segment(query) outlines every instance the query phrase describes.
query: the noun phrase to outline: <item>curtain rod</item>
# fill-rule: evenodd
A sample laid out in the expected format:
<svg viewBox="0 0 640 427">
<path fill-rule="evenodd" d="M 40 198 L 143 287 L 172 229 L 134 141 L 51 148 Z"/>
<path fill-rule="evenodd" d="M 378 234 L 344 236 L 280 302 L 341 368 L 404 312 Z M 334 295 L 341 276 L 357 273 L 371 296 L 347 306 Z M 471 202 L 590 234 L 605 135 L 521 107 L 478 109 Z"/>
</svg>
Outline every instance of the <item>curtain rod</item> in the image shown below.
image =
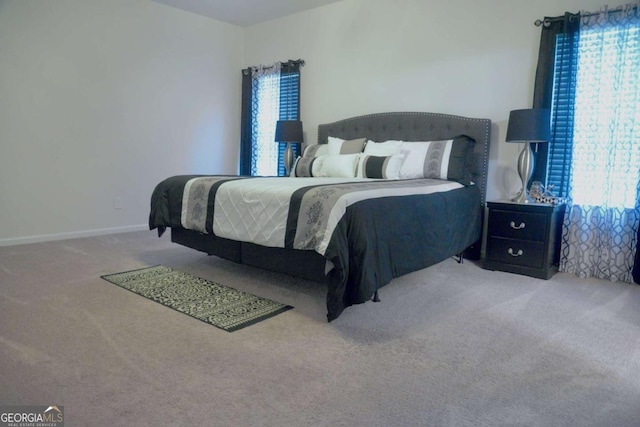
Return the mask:
<svg viewBox="0 0 640 427">
<path fill-rule="evenodd" d="M 298 65 L 303 66 L 305 65 L 305 61 L 303 59 L 300 59 L 296 60 L 288 60 L 286 63 L 286 64 L 291 65 Z M 285 64 L 285 62 L 282 63 Z"/>
<path fill-rule="evenodd" d="M 566 19 L 565 15 L 561 15 L 563 16 L 551 17 L 552 18 L 546 17 L 541 20 L 539 19 L 534 22 L 535 26 L 539 27 L 543 25 L 547 27 L 553 22 L 555 22 L 562 21 Z M 569 19 L 572 23 L 574 19 L 574 18 L 578 18 L 580 17 L 580 13 L 575 13 L 577 14 L 569 14 Z"/>
<path fill-rule="evenodd" d="M 574 22 L 574 19 L 584 17 L 589 17 L 598 15 L 601 13 L 606 13 L 610 14 L 614 13 L 620 13 L 624 11 L 628 10 L 628 8 L 624 6 L 620 6 L 616 8 L 612 9 L 608 9 L 608 5 L 604 5 L 604 10 L 597 11 L 599 12 L 570 13 L 568 18 L 570 22 Z M 551 17 L 552 18 L 546 17 L 541 20 L 539 19 L 534 22 L 535 26 L 539 27 L 543 25 L 547 28 L 552 22 L 556 22 L 564 20 L 566 15 L 561 15 L 563 16 Z M 630 7 L 630 9 L 635 9 L 635 12 L 638 13 L 638 6 L 639 5 L 635 4 Z"/>
<path fill-rule="evenodd" d="M 289 66 L 298 65 L 301 67 L 305 65 L 305 61 L 303 59 L 299 59 L 297 60 L 291 60 L 283 61 L 282 60 L 281 65 L 287 65 Z M 267 69 L 272 67 L 276 64 L 270 64 L 272 65 L 267 65 L 251 66 L 245 69 L 242 70 L 247 73 L 251 72 L 252 69 Z"/>
</svg>

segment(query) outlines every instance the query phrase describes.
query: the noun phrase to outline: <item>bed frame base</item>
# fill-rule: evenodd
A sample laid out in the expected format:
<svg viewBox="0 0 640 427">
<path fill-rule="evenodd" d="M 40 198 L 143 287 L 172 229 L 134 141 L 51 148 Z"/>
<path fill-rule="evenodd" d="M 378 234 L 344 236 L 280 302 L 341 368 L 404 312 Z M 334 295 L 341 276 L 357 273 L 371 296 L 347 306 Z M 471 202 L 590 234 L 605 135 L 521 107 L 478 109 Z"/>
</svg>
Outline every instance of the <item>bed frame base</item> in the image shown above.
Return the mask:
<svg viewBox="0 0 640 427">
<path fill-rule="evenodd" d="M 180 228 L 175 227 L 170 230 L 172 242 L 215 256 L 238 263 L 321 283 L 327 283 L 329 278 L 325 275 L 326 259 L 314 251 L 304 251 L 282 248 L 266 247 L 250 243 L 235 241 Z M 453 257 L 458 263 L 462 263 L 464 258 L 476 260 L 480 258 L 480 251 L 481 241 L 478 241 L 462 252 Z M 380 301 L 377 290 L 372 299 L 375 303 Z"/>
<path fill-rule="evenodd" d="M 250 243 L 235 241 L 180 228 L 175 227 L 170 230 L 172 242 L 212 255 L 238 263 L 273 271 L 317 282 L 326 283 L 327 279 L 325 273 L 326 259 L 314 251 L 304 251 L 281 248 L 266 247 Z"/>
</svg>

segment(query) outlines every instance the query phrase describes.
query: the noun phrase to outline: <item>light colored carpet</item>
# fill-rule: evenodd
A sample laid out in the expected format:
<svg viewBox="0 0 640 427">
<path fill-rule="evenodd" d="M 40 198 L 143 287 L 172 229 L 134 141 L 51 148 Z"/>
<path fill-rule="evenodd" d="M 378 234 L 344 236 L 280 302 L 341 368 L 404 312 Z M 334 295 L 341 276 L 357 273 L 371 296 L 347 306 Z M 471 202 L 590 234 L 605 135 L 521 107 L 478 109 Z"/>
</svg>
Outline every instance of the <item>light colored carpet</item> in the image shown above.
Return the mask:
<svg viewBox="0 0 640 427">
<path fill-rule="evenodd" d="M 333 323 L 326 323 L 325 290 L 321 285 L 230 263 L 171 243 L 168 236 L 158 239 L 151 231 L 0 248 L 0 405 L 64 405 L 66 426 L 145 426 L 149 425 L 288 426 L 640 426 L 640 286 L 583 279 L 560 273 L 548 281 L 484 270 L 470 261 L 459 266 L 453 259 L 395 280 L 381 291 L 382 302 L 350 307 Z M 101 280 L 100 275 L 161 264 L 296 307 L 291 311 L 230 334 Z"/>
</svg>

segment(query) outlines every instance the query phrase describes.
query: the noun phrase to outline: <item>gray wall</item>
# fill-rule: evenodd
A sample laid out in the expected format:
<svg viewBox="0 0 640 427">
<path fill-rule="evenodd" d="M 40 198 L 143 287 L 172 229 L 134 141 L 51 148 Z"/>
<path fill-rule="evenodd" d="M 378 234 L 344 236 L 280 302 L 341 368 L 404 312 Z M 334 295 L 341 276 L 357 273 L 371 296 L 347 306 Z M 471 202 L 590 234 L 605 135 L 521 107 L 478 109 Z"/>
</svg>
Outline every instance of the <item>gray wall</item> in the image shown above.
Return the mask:
<svg viewBox="0 0 640 427">
<path fill-rule="evenodd" d="M 246 30 L 245 64 L 269 63 L 275 59 L 304 58 L 307 64 L 302 70 L 301 117 L 304 123 L 307 142 L 315 143 L 318 124 L 362 114 L 389 111 L 416 111 L 437 112 L 492 119 L 494 123 L 488 189 L 488 200 L 511 196 L 520 188 L 515 162 L 522 145 L 504 143 L 509 112 L 514 109 L 531 107 L 535 70 L 541 29 L 534 26 L 535 19 L 560 15 L 565 11 L 598 10 L 603 0 L 345 0 L 324 7 L 251 27 Z"/>
<path fill-rule="evenodd" d="M 493 119 L 494 123 L 487 199 L 511 196 L 519 188 L 515 162 L 521 145 L 503 143 L 509 110 L 530 107 L 540 31 L 533 23 L 536 19 L 582 9 L 598 10 L 603 0 L 346 0 L 247 28 L 237 27 L 148 0 L 0 0 L 0 245 L 4 245 L 146 228 L 150 192 L 158 181 L 178 173 L 237 173 L 240 112 L 240 69 L 248 65 L 269 64 L 277 60 L 303 58 L 301 106 L 307 141 L 315 141 L 317 124 L 356 115 L 387 111 L 430 111 Z"/>
<path fill-rule="evenodd" d="M 139 229 L 147 223 L 150 194 L 158 181 L 173 174 L 196 173 L 237 173 L 240 99 L 239 92 L 243 52 L 243 29 L 147 0 L 2 0 L 0 4 L 0 245 Z"/>
</svg>

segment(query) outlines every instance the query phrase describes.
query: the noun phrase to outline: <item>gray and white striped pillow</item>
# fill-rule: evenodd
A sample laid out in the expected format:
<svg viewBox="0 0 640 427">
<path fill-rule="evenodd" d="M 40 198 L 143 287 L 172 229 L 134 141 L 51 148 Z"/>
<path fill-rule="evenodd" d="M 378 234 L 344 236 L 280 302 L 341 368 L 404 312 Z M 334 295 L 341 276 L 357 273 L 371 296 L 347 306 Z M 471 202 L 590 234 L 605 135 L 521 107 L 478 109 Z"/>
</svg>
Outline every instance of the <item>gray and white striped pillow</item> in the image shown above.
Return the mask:
<svg viewBox="0 0 640 427">
<path fill-rule="evenodd" d="M 401 165 L 403 160 L 403 154 L 397 154 L 390 156 L 378 156 L 361 154 L 358 169 L 358 177 L 381 179 L 398 179 Z"/>
<path fill-rule="evenodd" d="M 471 172 L 473 151 L 475 140 L 465 135 L 460 135 L 448 140 L 421 142 L 406 142 L 402 144 L 401 151 L 405 157 L 401 167 L 399 175 L 401 179 L 422 178 L 430 178 L 457 181 L 464 185 L 471 185 Z"/>
</svg>

